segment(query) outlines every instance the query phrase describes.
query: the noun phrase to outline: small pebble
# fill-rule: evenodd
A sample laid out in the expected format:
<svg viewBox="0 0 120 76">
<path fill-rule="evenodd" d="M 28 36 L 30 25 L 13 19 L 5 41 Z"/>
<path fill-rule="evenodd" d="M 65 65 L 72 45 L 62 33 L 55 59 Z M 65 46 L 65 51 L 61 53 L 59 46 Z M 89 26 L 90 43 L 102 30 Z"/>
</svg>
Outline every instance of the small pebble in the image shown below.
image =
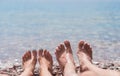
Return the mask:
<svg viewBox="0 0 120 76">
<path fill-rule="evenodd" d="M 93 64 L 97 65 L 101 64 L 98 62 L 93 62 Z"/>
<path fill-rule="evenodd" d="M 3 72 L 10 75 L 11 76 L 16 76 L 20 75 L 23 71 L 22 66 L 19 64 L 15 64 L 17 65 L 13 64 L 15 65 L 9 64 L 5 67 L 8 67 L 5 69 L 1 68 L 0 71 L 0 73 Z M 120 71 L 120 64 L 116 63 L 117 64 L 111 63 L 103 63 L 97 62 L 93 62 L 93 64 L 99 67 L 104 69 L 108 69 Z M 63 74 L 59 66 L 57 65 L 53 65 L 52 70 L 53 68 L 53 73 L 52 71 L 53 75 L 54 76 L 63 76 Z M 35 76 L 38 76 L 39 72 L 39 70 L 37 67 L 35 70 Z M 77 66 L 76 69 L 76 71 L 79 71 L 79 68 L 81 67 Z"/>
</svg>

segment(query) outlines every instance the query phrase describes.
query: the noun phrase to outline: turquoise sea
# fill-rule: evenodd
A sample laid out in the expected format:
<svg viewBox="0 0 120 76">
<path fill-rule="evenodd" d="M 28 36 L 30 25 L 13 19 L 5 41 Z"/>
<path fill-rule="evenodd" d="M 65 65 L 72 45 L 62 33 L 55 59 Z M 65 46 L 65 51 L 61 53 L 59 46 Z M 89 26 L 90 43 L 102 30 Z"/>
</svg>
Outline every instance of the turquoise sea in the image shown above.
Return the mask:
<svg viewBox="0 0 120 76">
<path fill-rule="evenodd" d="M 23 55 L 26 50 L 40 49 L 41 48 L 49 50 L 53 56 L 54 60 L 55 58 L 54 52 L 56 47 L 65 40 L 69 40 L 71 43 L 73 50 L 74 55 L 76 60 L 76 55 L 77 45 L 80 40 L 84 40 L 89 43 L 90 43 L 93 49 L 94 60 L 99 61 L 120 61 L 120 2 L 116 0 L 114 1 L 110 0 L 110 1 L 105 0 L 105 1 L 76 1 L 78 0 L 72 1 L 73 0 L 67 1 L 48 1 L 29 0 L 31 1 L 25 0 L 27 1 L 19 0 L 10 0 L 12 1 L 7 0 L 5 1 L 1 0 L 0 3 L 0 62 L 5 62 L 8 60 L 12 62 L 17 60 L 16 59 L 20 60 L 22 55 Z"/>
</svg>

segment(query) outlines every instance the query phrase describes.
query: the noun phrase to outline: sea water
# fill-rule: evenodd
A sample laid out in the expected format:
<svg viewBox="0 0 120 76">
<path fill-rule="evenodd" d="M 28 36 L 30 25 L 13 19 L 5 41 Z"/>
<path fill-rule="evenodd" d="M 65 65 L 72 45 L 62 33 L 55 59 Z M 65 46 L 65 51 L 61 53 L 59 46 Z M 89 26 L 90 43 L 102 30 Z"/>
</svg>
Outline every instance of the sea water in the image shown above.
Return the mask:
<svg viewBox="0 0 120 76">
<path fill-rule="evenodd" d="M 83 40 L 89 43 L 91 46 L 93 50 L 93 54 L 94 60 L 99 61 L 120 61 L 120 6 L 120 2 L 118 1 L 105 1 L 95 2 L 97 1 L 90 2 L 84 1 L 86 2 L 74 1 L 67 1 L 63 2 L 65 1 L 56 2 L 58 1 L 46 2 L 37 2 L 37 0 L 33 1 L 16 1 L 12 0 L 14 1 L 1 1 L 0 14 L 0 61 L 4 62 L 6 60 L 13 61 L 17 59 L 20 60 L 23 54 L 28 50 L 32 50 L 36 49 L 37 50 L 42 49 L 40 48 L 47 49 L 52 54 L 54 59 L 55 59 L 55 57 L 54 52 L 56 47 L 65 40 L 69 40 L 71 43 L 72 48 L 75 59 L 77 60 L 76 55 L 77 47 L 79 40 Z"/>
</svg>

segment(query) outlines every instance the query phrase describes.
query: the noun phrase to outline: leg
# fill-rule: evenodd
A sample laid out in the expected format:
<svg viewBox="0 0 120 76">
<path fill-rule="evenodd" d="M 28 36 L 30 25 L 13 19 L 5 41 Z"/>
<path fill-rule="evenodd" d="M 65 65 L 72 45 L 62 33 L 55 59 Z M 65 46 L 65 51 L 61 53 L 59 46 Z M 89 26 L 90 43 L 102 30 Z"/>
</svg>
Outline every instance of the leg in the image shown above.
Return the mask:
<svg viewBox="0 0 120 76">
<path fill-rule="evenodd" d="M 42 49 L 40 50 L 39 51 L 39 56 L 38 60 L 40 65 L 40 69 L 39 74 L 40 72 L 39 76 L 52 76 L 52 68 L 53 62 L 51 54 L 46 50 L 43 51 Z"/>
<path fill-rule="evenodd" d="M 80 62 L 80 64 L 81 76 L 120 76 L 120 74 L 118 72 L 110 70 L 107 70 L 101 69 L 92 64 L 92 50 L 88 44 L 83 41 L 79 42 L 78 46 L 78 50 L 77 55 Z"/>
<path fill-rule="evenodd" d="M 37 53 L 34 49 L 34 51 L 32 51 L 32 55 L 30 51 L 28 51 L 24 54 L 22 59 L 23 67 L 24 71 L 23 72 L 20 76 L 33 76 L 33 74 L 35 67 L 37 59 Z"/>
<path fill-rule="evenodd" d="M 4 74 L 0 74 L 0 76 L 8 76 L 10 75 Z"/>
<path fill-rule="evenodd" d="M 59 64 L 64 74 L 64 76 L 77 76 L 77 73 L 75 72 L 75 63 L 74 63 L 73 54 L 72 54 L 72 50 L 70 45 L 70 42 L 69 41 L 64 41 L 65 47 L 64 46 L 63 44 L 61 44 L 56 48 L 56 52 L 55 52 L 57 60 L 59 62 Z M 65 48 L 66 47 L 66 48 Z"/>
</svg>

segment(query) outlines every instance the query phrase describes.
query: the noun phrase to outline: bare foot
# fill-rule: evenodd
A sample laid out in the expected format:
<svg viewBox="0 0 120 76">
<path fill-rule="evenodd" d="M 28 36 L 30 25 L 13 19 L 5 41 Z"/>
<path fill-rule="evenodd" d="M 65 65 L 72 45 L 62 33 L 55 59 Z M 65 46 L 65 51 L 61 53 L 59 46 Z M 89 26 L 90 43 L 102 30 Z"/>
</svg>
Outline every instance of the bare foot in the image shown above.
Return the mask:
<svg viewBox="0 0 120 76">
<path fill-rule="evenodd" d="M 40 65 L 40 72 L 41 76 L 49 75 L 50 76 L 52 72 L 53 61 L 52 58 L 51 54 L 46 50 L 43 51 L 42 49 L 40 50 L 39 51 L 39 56 L 38 60 Z"/>
<path fill-rule="evenodd" d="M 23 76 L 27 75 L 25 76 L 30 75 L 32 76 L 34 71 L 37 59 L 37 53 L 35 49 L 33 52 L 32 50 L 32 54 L 30 51 L 28 51 L 23 55 L 22 60 L 23 67 L 24 71 L 23 74 L 20 75 Z"/>
<path fill-rule="evenodd" d="M 111 70 L 107 70 L 103 69 L 97 67 L 91 63 L 92 61 L 92 49 L 90 47 L 90 45 L 89 45 L 83 41 L 80 41 L 78 45 L 78 53 L 77 51 L 78 58 L 80 62 L 80 72 L 81 70 L 80 76 L 120 76 L 120 73 L 116 71 Z"/>
<path fill-rule="evenodd" d="M 80 41 L 78 45 L 78 48 L 77 55 L 79 59 L 80 63 L 80 67 L 81 71 L 86 71 L 88 68 L 84 65 L 87 63 L 91 63 L 92 61 L 92 50 L 90 46 L 91 45 L 89 45 L 83 41 Z"/>
<path fill-rule="evenodd" d="M 71 49 L 71 46 L 69 41 L 64 41 L 64 45 L 62 44 L 59 45 L 58 47 L 56 48 L 56 52 L 55 53 L 57 60 L 59 62 L 59 64 L 63 72 L 64 67 L 65 67 L 65 65 L 68 62 L 74 63 L 74 60 L 73 59 L 72 49 Z M 65 47 L 64 46 L 65 45 Z M 65 47 L 66 47 L 66 48 Z"/>
</svg>

